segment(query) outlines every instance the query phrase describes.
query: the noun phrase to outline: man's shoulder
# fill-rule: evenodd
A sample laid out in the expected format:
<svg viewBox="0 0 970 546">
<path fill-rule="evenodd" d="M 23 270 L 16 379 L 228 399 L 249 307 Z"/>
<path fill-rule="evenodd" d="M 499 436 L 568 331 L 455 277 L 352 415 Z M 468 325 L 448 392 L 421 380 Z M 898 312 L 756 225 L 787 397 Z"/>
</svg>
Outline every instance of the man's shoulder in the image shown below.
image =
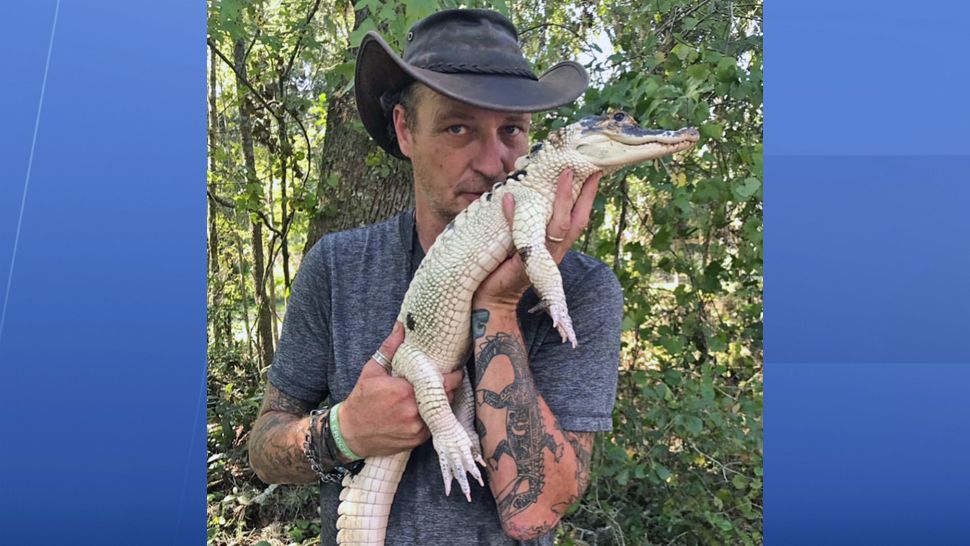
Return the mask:
<svg viewBox="0 0 970 546">
<path fill-rule="evenodd" d="M 352 255 L 358 255 L 364 246 L 370 244 L 385 244 L 395 241 L 400 241 L 400 232 L 399 227 L 402 215 L 409 212 L 401 212 L 381 222 L 341 231 L 325 234 L 312 246 L 305 259 L 327 261 L 334 257 L 346 257 Z"/>
<path fill-rule="evenodd" d="M 598 259 L 578 251 L 570 250 L 564 257 L 560 265 L 560 271 L 563 279 L 564 287 L 567 291 L 574 288 L 580 288 L 584 290 L 599 287 L 620 293 L 621 289 L 618 279 L 611 268 Z"/>
</svg>

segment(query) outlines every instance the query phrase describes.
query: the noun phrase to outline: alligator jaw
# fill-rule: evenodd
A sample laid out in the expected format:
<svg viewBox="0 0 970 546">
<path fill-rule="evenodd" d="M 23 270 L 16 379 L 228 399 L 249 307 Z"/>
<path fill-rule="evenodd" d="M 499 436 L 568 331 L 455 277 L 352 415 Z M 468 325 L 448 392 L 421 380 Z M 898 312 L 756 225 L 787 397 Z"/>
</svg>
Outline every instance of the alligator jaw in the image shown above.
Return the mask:
<svg viewBox="0 0 970 546">
<path fill-rule="evenodd" d="M 581 135 L 582 142 L 575 149 L 591 163 L 602 168 L 618 168 L 626 165 L 666 156 L 692 147 L 699 140 L 699 134 L 695 128 L 687 128 L 676 131 L 654 131 L 646 130 L 633 126 L 621 131 L 597 131 Z"/>
</svg>

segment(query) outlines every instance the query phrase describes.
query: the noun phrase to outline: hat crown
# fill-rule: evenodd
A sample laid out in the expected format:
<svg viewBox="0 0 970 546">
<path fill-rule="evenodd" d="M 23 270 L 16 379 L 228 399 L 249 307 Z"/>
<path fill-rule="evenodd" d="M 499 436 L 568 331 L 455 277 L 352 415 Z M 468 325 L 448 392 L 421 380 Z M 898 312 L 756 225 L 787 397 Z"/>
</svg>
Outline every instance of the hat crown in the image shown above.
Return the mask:
<svg viewBox="0 0 970 546">
<path fill-rule="evenodd" d="M 519 76 L 535 80 L 536 78 L 519 45 L 516 29 L 506 17 L 495 11 L 476 9 L 453 9 L 436 13 L 415 23 L 407 35 L 403 57 L 404 62 L 417 67 L 443 73 L 472 73 Z"/>
</svg>

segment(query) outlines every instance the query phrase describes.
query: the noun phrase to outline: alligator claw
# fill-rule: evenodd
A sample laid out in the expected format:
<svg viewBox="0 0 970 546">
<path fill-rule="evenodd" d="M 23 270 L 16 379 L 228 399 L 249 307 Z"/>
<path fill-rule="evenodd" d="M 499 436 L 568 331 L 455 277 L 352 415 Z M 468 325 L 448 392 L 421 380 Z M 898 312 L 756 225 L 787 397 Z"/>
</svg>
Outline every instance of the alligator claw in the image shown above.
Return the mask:
<svg viewBox="0 0 970 546">
<path fill-rule="evenodd" d="M 564 304 L 554 303 L 543 299 L 540 303 L 530 309 L 529 312 L 534 313 L 542 310 L 546 311 L 553 321 L 553 325 L 559 333 L 563 342 L 569 341 L 574 349 L 578 345 L 569 315 Z"/>
<path fill-rule="evenodd" d="M 434 438 L 434 446 L 438 454 L 446 496 L 450 495 L 451 483 L 453 479 L 458 481 L 461 490 L 470 503 L 471 501 L 470 485 L 465 473 L 471 474 L 477 480 L 480 485 L 485 486 L 480 471 L 475 464 L 476 460 L 482 461 L 481 455 L 477 453 L 473 454 L 473 446 L 466 433 L 462 429 L 459 437 L 451 437 L 447 439 Z"/>
<path fill-rule="evenodd" d="M 548 309 L 550 307 L 550 303 L 544 300 L 542 300 L 536 305 L 529 309 L 528 313 L 536 313 L 536 312 Z"/>
</svg>

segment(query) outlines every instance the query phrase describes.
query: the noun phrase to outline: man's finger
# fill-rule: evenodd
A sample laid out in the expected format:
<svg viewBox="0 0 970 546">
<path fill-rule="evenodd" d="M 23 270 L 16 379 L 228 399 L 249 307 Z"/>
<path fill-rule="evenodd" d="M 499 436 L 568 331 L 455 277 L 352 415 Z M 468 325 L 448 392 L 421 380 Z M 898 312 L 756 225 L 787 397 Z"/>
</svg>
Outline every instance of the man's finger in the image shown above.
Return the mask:
<svg viewBox="0 0 970 546">
<path fill-rule="evenodd" d="M 585 229 L 588 224 L 590 215 L 595 199 L 599 183 L 603 175 L 603 171 L 599 171 L 589 176 L 585 182 L 578 198 L 572 209 L 571 218 L 571 226 L 572 232 L 570 235 L 574 238 L 578 238 L 579 234 Z"/>
<path fill-rule="evenodd" d="M 502 206 L 503 212 L 507 221 L 509 226 L 513 227 L 514 215 L 515 201 L 514 196 L 510 193 L 506 193 L 503 195 Z"/>
<path fill-rule="evenodd" d="M 378 363 L 374 359 L 369 359 L 364 365 L 361 370 L 358 381 L 362 379 L 374 377 L 388 377 L 388 372 Z"/>
<path fill-rule="evenodd" d="M 451 392 L 457 389 L 463 380 L 464 372 L 462 368 L 457 370 L 443 375 L 444 381 L 444 387 L 447 392 Z"/>
<path fill-rule="evenodd" d="M 378 350 L 386 357 L 387 361 L 391 362 L 397 349 L 404 340 L 404 331 L 402 322 L 396 321 L 391 333 L 382 343 Z M 360 377 L 381 376 L 386 376 L 390 372 L 383 365 L 371 357 L 362 369 Z"/>
</svg>

